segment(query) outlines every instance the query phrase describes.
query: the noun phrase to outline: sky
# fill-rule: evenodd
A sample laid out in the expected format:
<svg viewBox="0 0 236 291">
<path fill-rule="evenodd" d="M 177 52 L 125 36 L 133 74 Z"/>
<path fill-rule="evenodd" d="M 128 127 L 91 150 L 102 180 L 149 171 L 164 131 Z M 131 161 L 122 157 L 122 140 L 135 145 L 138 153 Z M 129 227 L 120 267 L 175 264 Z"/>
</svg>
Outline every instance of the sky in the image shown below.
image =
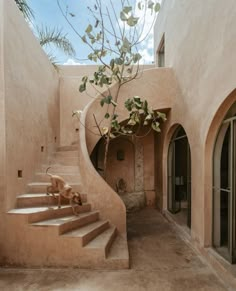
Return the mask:
<svg viewBox="0 0 236 291">
<path fill-rule="evenodd" d="M 72 29 L 63 16 L 57 4 L 57 0 L 28 0 L 29 6 L 33 9 L 35 16 L 32 26 L 40 26 L 45 25 L 49 27 L 57 27 L 60 29 L 62 28 L 64 33 L 67 34 L 67 38 L 71 41 L 76 51 L 76 58 L 69 57 L 60 52 L 56 50 L 56 54 L 57 62 L 63 64 L 93 64 L 87 58 L 88 54 L 91 53 L 91 49 L 89 49 L 87 45 L 83 43 Z M 88 6 L 92 7 L 95 0 L 60 0 L 61 5 L 64 11 L 68 5 L 68 13 L 73 13 L 76 17 L 67 17 L 72 21 L 75 28 L 80 34 L 84 34 L 84 32 L 88 25 L 91 21 L 91 14 L 89 13 Z M 151 32 L 148 39 L 145 40 L 139 47 L 139 52 L 143 57 L 142 62 L 146 64 L 152 63 L 153 59 L 153 33 Z M 118 0 L 113 1 L 114 7 L 116 11 L 120 12 L 119 3 L 121 2 Z M 110 0 L 102 0 L 103 5 L 109 4 Z M 151 17 L 147 17 L 147 24 L 150 23 Z M 130 0 L 131 3 L 135 3 L 135 0 Z M 55 48 L 53 50 L 55 53 Z M 52 51 L 50 48 L 49 51 Z"/>
</svg>

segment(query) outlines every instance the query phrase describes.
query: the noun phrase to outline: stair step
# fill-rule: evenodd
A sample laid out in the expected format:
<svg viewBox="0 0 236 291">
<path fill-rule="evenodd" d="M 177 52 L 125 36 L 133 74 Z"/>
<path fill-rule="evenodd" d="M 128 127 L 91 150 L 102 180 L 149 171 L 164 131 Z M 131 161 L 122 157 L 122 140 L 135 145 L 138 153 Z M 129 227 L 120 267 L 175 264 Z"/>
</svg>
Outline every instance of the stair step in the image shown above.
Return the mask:
<svg viewBox="0 0 236 291">
<path fill-rule="evenodd" d="M 78 145 L 71 145 L 67 146 L 59 146 L 57 150 L 58 151 L 76 151 L 77 150 L 78 152 Z"/>
<path fill-rule="evenodd" d="M 129 267 L 129 256 L 127 240 L 123 237 L 119 235 L 118 235 L 114 241 L 107 256 L 108 264 L 110 261 L 112 268 L 117 269 L 128 269 Z"/>
<path fill-rule="evenodd" d="M 29 194 L 30 193 L 45 193 L 46 195 L 46 190 L 47 186 L 51 185 L 51 183 L 49 182 L 32 182 L 34 183 L 29 183 L 27 186 Z M 69 184 L 73 189 L 73 191 L 81 193 L 82 185 L 78 183 L 69 183 Z"/>
<path fill-rule="evenodd" d="M 65 158 L 63 157 L 67 158 L 70 157 L 74 158 L 78 158 L 78 149 L 76 150 L 72 150 L 62 151 L 58 151 L 54 153 L 54 157 Z"/>
<path fill-rule="evenodd" d="M 82 241 L 82 246 L 84 246 L 97 236 L 101 234 L 102 232 L 106 231 L 109 227 L 109 221 L 99 221 L 95 222 L 80 228 L 66 233 L 62 236 L 73 238 L 80 238 Z"/>
<path fill-rule="evenodd" d="M 72 215 L 69 216 L 46 220 L 38 222 L 32 224 L 32 226 L 45 227 L 58 227 L 59 234 L 62 234 L 83 226 L 96 221 L 99 219 L 99 212 L 97 211 L 91 211 L 93 212 L 83 213 L 79 214 L 78 216 Z"/>
<path fill-rule="evenodd" d="M 79 173 L 79 166 L 77 165 L 69 166 L 71 165 L 61 165 L 57 163 L 53 164 L 45 165 L 42 165 L 40 172 L 42 172 L 46 173 L 47 168 L 50 167 L 50 168 L 49 172 L 53 174 L 64 173 L 69 173 L 74 174 Z"/>
<path fill-rule="evenodd" d="M 50 163 L 55 163 L 60 165 L 77 166 L 79 162 L 78 160 L 78 156 L 76 157 L 69 157 L 71 156 L 67 157 L 55 156 L 50 159 Z"/>
<path fill-rule="evenodd" d="M 58 203 L 58 198 L 59 194 L 53 194 L 56 196 L 56 200 L 52 195 L 34 193 L 32 194 L 26 194 L 20 195 L 17 197 L 16 204 L 18 208 L 34 207 L 41 206 L 49 206 L 55 205 L 55 207 Z M 89 205 L 91 204 L 86 203 L 87 199 L 87 195 L 85 194 L 81 194 L 81 197 L 83 205 L 80 207 L 87 210 L 84 211 L 90 211 L 91 206 Z M 70 200 L 63 198 L 62 197 L 61 201 L 61 205 L 68 205 Z"/>
<path fill-rule="evenodd" d="M 68 183 L 79 183 L 81 179 L 80 174 L 78 173 L 59 173 L 59 172 L 55 174 L 61 177 Z M 44 172 L 37 172 L 35 175 L 35 180 L 38 182 L 46 182 L 50 181 L 50 176 L 48 175 Z M 50 170 L 49 171 L 51 174 Z M 54 174 L 56 173 L 51 173 Z"/>
<path fill-rule="evenodd" d="M 116 227 L 114 226 L 112 226 L 110 227 L 99 235 L 94 239 L 87 244 L 86 247 L 88 249 L 100 249 L 104 251 L 106 257 L 112 244 L 116 236 Z"/>
<path fill-rule="evenodd" d="M 58 206 L 43 207 L 19 208 L 10 210 L 7 214 L 14 215 L 27 215 L 29 223 L 33 223 L 53 218 L 57 218 L 65 216 L 72 215 L 73 213 L 72 207 L 68 205 L 64 206 L 61 206 L 61 208 L 56 207 Z"/>
</svg>

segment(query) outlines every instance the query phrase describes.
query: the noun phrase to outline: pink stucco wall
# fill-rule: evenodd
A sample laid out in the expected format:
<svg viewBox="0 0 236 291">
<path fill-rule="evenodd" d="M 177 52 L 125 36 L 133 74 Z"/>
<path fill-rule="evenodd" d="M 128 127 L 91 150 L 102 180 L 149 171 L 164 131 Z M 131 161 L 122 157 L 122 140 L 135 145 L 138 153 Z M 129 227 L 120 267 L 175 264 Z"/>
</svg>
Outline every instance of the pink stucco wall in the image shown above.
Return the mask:
<svg viewBox="0 0 236 291">
<path fill-rule="evenodd" d="M 57 72 L 53 67 L 16 6 L 14 0 L 6 1 L 0 0 L 2 9 L 0 11 L 2 14 L 0 18 L 2 35 L 1 36 L 0 54 L 4 59 L 4 64 L 1 68 L 0 76 L 4 74 L 4 80 L 0 79 L 4 92 L 1 91 L 1 110 L 3 110 L 2 119 L 5 114 L 5 128 L 6 136 L 3 145 L 6 149 L 4 158 L 6 163 L 7 188 L 1 194 L 6 199 L 5 210 L 12 208 L 15 202 L 15 198 L 19 193 L 24 193 L 27 182 L 29 182 L 36 169 L 56 147 L 55 136 L 59 142 L 59 105 L 58 88 L 59 80 Z M 22 170 L 23 178 L 18 178 L 18 170 Z M 41 153 L 41 146 L 44 146 L 45 152 Z"/>
<path fill-rule="evenodd" d="M 166 131 L 162 160 L 163 164 L 163 207 L 166 208 L 167 183 L 166 162 L 169 141 L 171 137 L 173 126 L 180 123 L 184 128 L 188 137 L 190 145 L 192 164 L 192 226 L 191 230 L 192 236 L 202 245 L 211 245 L 211 224 L 212 210 L 211 206 L 212 194 L 212 174 L 211 170 L 212 164 L 211 157 L 215 141 L 211 141 L 211 149 L 206 150 L 207 139 L 213 119 L 221 105 L 230 93 L 235 89 L 236 61 L 235 47 L 236 32 L 235 28 L 236 22 L 236 6 L 234 0 L 223 2 L 219 0 L 213 1 L 204 1 L 186 0 L 181 1 L 165 0 L 155 26 L 155 52 L 158 48 L 162 37 L 165 34 L 165 65 L 172 68 L 179 84 L 182 94 L 181 98 L 174 100 Z M 236 99 L 234 95 L 228 104 L 228 108 Z M 216 132 L 210 138 L 215 140 Z M 222 110 L 221 120 L 225 117 Z M 210 156 L 206 158 L 206 152 Z"/>
</svg>

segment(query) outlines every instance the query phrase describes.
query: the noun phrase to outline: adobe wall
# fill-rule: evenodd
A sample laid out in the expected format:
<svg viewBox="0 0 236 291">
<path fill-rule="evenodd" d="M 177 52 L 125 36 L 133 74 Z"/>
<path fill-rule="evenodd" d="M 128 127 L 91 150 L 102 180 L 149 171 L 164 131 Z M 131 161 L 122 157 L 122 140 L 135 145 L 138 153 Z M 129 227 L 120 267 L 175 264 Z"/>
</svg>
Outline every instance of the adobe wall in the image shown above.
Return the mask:
<svg viewBox="0 0 236 291">
<path fill-rule="evenodd" d="M 78 128 L 79 126 L 77 118 L 72 118 L 72 112 L 76 110 L 83 110 L 87 104 L 93 100 L 99 93 L 97 90 L 88 84 L 86 92 L 80 93 L 79 88 L 83 76 L 87 75 L 92 77 L 94 72 L 98 69 L 96 65 L 67 65 L 63 66 L 59 66 L 60 82 L 60 145 L 67 145 L 77 143 L 78 139 Z M 145 65 L 142 69 L 149 69 L 155 67 L 152 65 Z"/>
<path fill-rule="evenodd" d="M 4 5 L 3 13 L 4 17 L 0 17 L 4 24 L 0 26 L 0 32 L 3 26 L 3 41 L 1 41 L 0 48 L 4 45 L 4 74 L 6 138 L 5 144 L 6 148 L 6 160 L 7 188 L 5 192 L 1 192 L 1 196 L 5 195 L 6 199 L 5 212 L 14 206 L 16 196 L 25 192 L 25 188 L 27 184 L 32 178 L 38 165 L 44 161 L 49 153 L 55 150 L 59 140 L 59 108 L 58 87 L 59 81 L 57 72 L 53 67 L 16 6 L 13 0 L 6 1 L 0 0 L 0 6 Z M 18 170 L 22 171 L 23 178 L 18 178 Z M 44 151 L 40 152 L 43 145 Z M 1 120 L 3 116 L 1 113 Z"/>
<path fill-rule="evenodd" d="M 5 169 L 6 163 L 6 142 L 5 121 L 5 96 L 4 75 L 4 57 L 3 36 L 4 29 L 3 24 L 3 1 L 0 1 L 0 162 L 0 212 L 4 209 L 5 203 L 5 195 L 4 195 L 6 188 L 6 173 Z"/>
<path fill-rule="evenodd" d="M 219 0 L 205 2 L 192 0 L 185 0 L 179 1 L 170 0 L 164 1 L 155 26 L 155 50 L 157 51 L 161 38 L 165 33 L 165 66 L 173 68 L 182 92 L 182 97 L 173 104 L 164 139 L 163 160 L 163 207 L 166 208 L 167 183 L 166 162 L 168 147 L 174 125 L 181 124 L 187 133 L 190 145 L 192 164 L 192 237 L 199 241 L 202 245 L 211 245 L 211 239 L 211 176 L 210 165 L 205 163 L 205 150 L 206 138 L 212 121 L 218 109 L 224 100 L 235 89 L 236 61 L 236 29 L 236 6 L 234 0 L 230 0 L 226 3 Z M 208 153 L 212 155 L 212 148 Z M 210 138 L 215 139 L 215 135 Z"/>
</svg>

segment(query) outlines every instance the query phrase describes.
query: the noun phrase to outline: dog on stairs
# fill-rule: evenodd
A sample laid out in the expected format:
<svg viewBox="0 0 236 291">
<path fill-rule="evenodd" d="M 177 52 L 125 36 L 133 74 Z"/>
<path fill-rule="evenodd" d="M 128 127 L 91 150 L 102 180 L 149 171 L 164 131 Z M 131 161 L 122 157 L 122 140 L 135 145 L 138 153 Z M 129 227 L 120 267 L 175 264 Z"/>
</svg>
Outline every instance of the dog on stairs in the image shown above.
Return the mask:
<svg viewBox="0 0 236 291">
<path fill-rule="evenodd" d="M 68 199 L 71 206 L 75 215 L 79 215 L 79 214 L 75 209 L 75 204 L 81 206 L 82 202 L 80 193 L 72 191 L 72 187 L 67 183 L 65 181 L 63 178 L 57 175 L 52 174 L 48 173 L 48 170 L 52 167 L 48 167 L 46 170 L 46 174 L 51 177 L 50 178 L 51 185 L 47 186 L 46 193 L 48 195 L 52 194 L 54 198 L 56 198 L 55 193 L 59 193 L 58 200 L 58 208 L 61 208 L 61 198 L 63 197 L 66 199 Z"/>
</svg>

